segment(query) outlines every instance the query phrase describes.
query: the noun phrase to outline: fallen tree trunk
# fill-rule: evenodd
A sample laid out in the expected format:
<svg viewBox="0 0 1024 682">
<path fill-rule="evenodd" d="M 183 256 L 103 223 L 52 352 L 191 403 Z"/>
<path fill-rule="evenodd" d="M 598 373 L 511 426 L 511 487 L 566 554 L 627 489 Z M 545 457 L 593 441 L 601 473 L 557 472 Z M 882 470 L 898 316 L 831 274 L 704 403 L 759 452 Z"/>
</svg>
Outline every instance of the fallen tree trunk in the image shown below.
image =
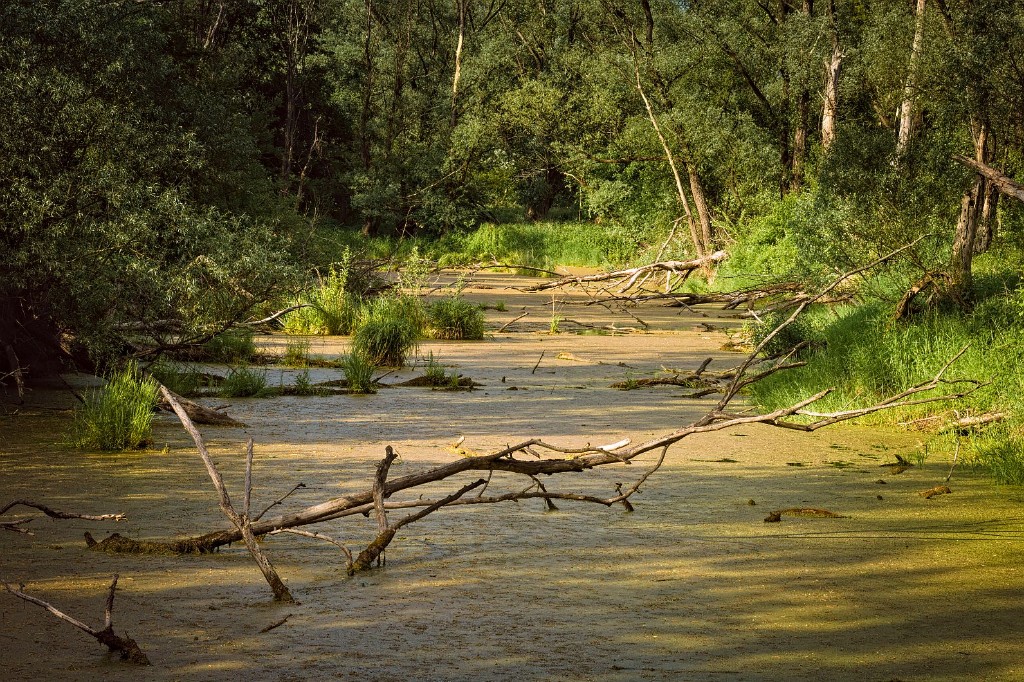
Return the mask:
<svg viewBox="0 0 1024 682">
<path fill-rule="evenodd" d="M 174 393 L 163 387 L 163 391 L 167 392 L 167 396 L 162 393 L 158 406 L 166 411 L 171 412 L 175 411 L 169 396 L 178 403 L 192 421 L 199 424 L 223 426 L 245 427 L 245 424 L 219 411 L 207 408 Z"/>
<path fill-rule="evenodd" d="M 1024 185 L 1014 180 L 1000 171 L 988 165 L 976 160 L 963 155 L 953 155 L 953 159 L 964 165 L 974 170 L 993 183 L 999 191 L 1003 194 L 1024 202 Z"/>
</svg>

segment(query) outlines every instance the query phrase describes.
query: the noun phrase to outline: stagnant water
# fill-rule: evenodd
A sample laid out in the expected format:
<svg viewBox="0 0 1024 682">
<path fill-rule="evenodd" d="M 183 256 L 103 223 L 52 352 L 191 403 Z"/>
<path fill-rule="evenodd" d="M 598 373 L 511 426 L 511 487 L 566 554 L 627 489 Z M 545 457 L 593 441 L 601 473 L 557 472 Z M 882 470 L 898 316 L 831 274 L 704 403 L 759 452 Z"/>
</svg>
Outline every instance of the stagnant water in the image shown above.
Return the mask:
<svg viewBox="0 0 1024 682">
<path fill-rule="evenodd" d="M 208 556 L 113 556 L 85 550 L 82 533 L 170 539 L 225 526 L 209 481 L 191 443 L 172 416 L 158 417 L 155 449 L 136 453 L 80 453 L 55 445 L 68 423 L 67 395 L 38 393 L 30 406 L 0 417 L 0 501 L 26 497 L 62 509 L 88 513 L 125 512 L 126 523 L 33 520 L 33 535 L 0 534 L 0 576 L 99 628 L 111 575 L 121 575 L 113 625 L 136 639 L 155 665 L 141 675 L 158 680 L 267 679 L 718 680 L 1013 680 L 1021 678 L 1024 631 L 1019 628 L 1021 495 L 958 468 L 948 484 L 953 493 L 925 500 L 919 493 L 944 481 L 951 463 L 942 455 L 921 459 L 918 434 L 841 427 L 809 435 L 756 426 L 685 439 L 634 499 L 636 511 L 560 502 L 558 512 L 545 512 L 541 501 L 443 510 L 403 530 L 387 553 L 387 567 L 348 579 L 340 550 L 329 544 L 292 536 L 270 536 L 263 545 L 301 604 L 278 606 L 241 545 Z M 692 369 L 710 354 L 721 368 L 739 357 L 719 350 L 725 336 L 698 323 L 734 324 L 658 308 L 635 311 L 652 328 L 648 334 L 550 335 L 551 296 L 507 292 L 500 277 L 468 293 L 483 303 L 505 302 L 506 311 L 487 314 L 493 330 L 525 311 L 531 314 L 485 342 L 425 344 L 419 349 L 484 385 L 473 393 L 389 388 L 372 395 L 233 400 L 229 412 L 250 425 L 245 429 L 207 428 L 203 431 L 237 501 L 247 435 L 256 440 L 255 506 L 258 510 L 300 482 L 307 484 L 279 508 L 291 510 L 368 486 L 386 444 L 400 451 L 395 476 L 461 456 L 448 445 L 465 436 L 460 448 L 483 453 L 532 436 L 566 445 L 642 439 L 687 424 L 713 403 L 680 398 L 684 390 L 666 387 L 624 392 L 608 385 L 668 368 Z M 37 607 L 0 593 L 0 660 L 7 680 L 138 679 L 139 672 L 108 656 L 96 642 Z M 545 484 L 604 495 L 642 475 L 649 460 Z M 373 537 L 376 522 L 361 516 L 316 527 L 356 551 Z M 555 314 L 585 323 L 636 326 L 635 320 L 554 301 Z M 843 518 L 784 517 L 781 523 L 764 523 L 768 511 L 798 507 L 827 508 Z M 313 353 L 344 353 L 346 339 L 313 339 Z M 881 466 L 898 453 L 917 464 L 901 474 Z M 270 369 L 270 381 L 288 381 L 293 370 Z M 462 479 L 428 489 L 430 495 L 457 489 Z M 313 370 L 314 379 L 337 378 L 334 370 Z M 262 635 L 258 631 L 290 614 L 286 623 Z M 408 368 L 386 379 L 397 381 L 418 373 Z M 271 336 L 263 344 L 280 349 L 287 341 Z"/>
</svg>

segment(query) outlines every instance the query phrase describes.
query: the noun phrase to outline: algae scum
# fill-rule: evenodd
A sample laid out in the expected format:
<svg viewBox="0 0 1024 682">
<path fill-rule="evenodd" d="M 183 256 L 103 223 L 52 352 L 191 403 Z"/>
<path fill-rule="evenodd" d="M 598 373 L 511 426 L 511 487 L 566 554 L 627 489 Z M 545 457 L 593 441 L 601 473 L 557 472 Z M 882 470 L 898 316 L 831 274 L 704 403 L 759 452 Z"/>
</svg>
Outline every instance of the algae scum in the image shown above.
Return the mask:
<svg viewBox="0 0 1024 682">
<path fill-rule="evenodd" d="M 120 574 L 114 625 L 137 640 L 154 664 L 145 674 L 154 680 L 247 678 L 256 679 L 760 680 L 1019 679 L 1024 642 L 1018 628 L 1020 511 L 1019 496 L 957 468 L 945 494 L 927 498 L 919 494 L 942 484 L 950 465 L 943 457 L 916 462 L 914 437 L 851 427 L 804 434 L 754 426 L 684 439 L 633 500 L 636 511 L 560 502 L 557 512 L 545 513 L 543 502 L 446 509 L 402 530 L 387 553 L 387 567 L 349 579 L 337 547 L 300 537 L 268 536 L 263 546 L 301 604 L 275 606 L 257 569 L 241 545 L 203 556 L 141 556 L 87 551 L 82 534 L 166 540 L 224 527 L 212 488 L 191 442 L 172 416 L 158 417 L 155 449 L 119 454 L 80 453 L 52 445 L 68 421 L 59 394 L 39 395 L 36 404 L 0 418 L 0 501 L 25 498 L 84 513 L 125 512 L 125 523 L 32 520 L 33 535 L 1 534 L 0 576 L 96 627 L 102 623 L 103 601 L 113 573 Z M 487 312 L 492 332 L 525 311 L 532 313 L 484 342 L 424 342 L 419 350 L 482 385 L 473 391 L 446 392 L 414 387 L 383 389 L 377 394 L 234 399 L 228 411 L 250 427 L 202 429 L 231 491 L 241 491 L 246 436 L 256 440 L 254 507 L 261 510 L 300 482 L 306 484 L 277 508 L 294 509 L 367 487 L 387 444 L 401 453 L 394 476 L 535 436 L 568 446 L 645 439 L 691 422 L 712 404 L 715 396 L 687 400 L 681 387 L 659 386 L 622 392 L 611 383 L 659 375 L 661 368 L 694 369 L 709 355 L 724 369 L 739 357 L 719 351 L 726 337 L 669 308 L 644 310 L 648 334 L 549 335 L 549 297 L 502 294 L 507 310 Z M 36 607 L 6 595 L 0 597 L 0 653 L 7 680 L 137 679 L 137 672 L 106 654 L 95 642 Z M 651 458 L 561 482 L 576 491 L 605 495 L 642 475 Z M 357 550 L 375 536 L 376 521 L 358 516 L 313 527 Z M 574 320 L 626 326 L 622 318 L 589 309 L 568 311 Z M 313 339 L 312 351 L 332 358 L 347 350 L 347 339 Z M 493 302 L 495 289 L 470 290 L 473 300 Z M 398 383 L 423 372 L 409 367 L 386 379 Z M 452 481 L 426 493 L 450 492 L 466 481 Z M 313 369 L 314 380 L 337 378 L 329 369 Z M 286 340 L 272 336 L 263 346 L 272 351 Z M 898 472 L 896 454 L 915 464 Z M 769 512 L 781 512 L 780 523 L 764 523 Z M 837 517 L 795 512 L 824 509 Z"/>
</svg>

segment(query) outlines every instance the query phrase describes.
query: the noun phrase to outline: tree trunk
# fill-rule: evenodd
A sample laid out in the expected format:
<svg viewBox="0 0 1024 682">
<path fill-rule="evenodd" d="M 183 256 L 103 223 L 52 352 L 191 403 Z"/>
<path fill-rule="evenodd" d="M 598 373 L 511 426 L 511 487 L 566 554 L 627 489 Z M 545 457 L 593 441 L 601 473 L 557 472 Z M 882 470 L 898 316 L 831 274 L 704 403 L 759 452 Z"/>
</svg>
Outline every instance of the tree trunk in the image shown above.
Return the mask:
<svg viewBox="0 0 1024 682">
<path fill-rule="evenodd" d="M 916 98 L 916 75 L 922 47 L 926 4 L 926 0 L 917 0 L 915 15 L 915 29 L 903 98 L 899 111 L 899 124 L 897 146 L 897 154 L 902 156 L 907 151 L 913 132 L 913 126 L 915 114 L 914 107 L 914 102 Z"/>
<path fill-rule="evenodd" d="M 952 279 L 953 297 L 960 302 L 967 303 L 971 301 L 973 288 L 972 265 L 978 233 L 978 228 L 985 199 L 986 187 L 989 181 L 980 173 L 971 186 L 964 194 L 961 201 L 961 209 L 954 237 L 950 273 Z M 989 127 L 986 121 L 972 124 L 975 152 L 975 161 L 984 166 L 987 162 Z"/>
<path fill-rule="evenodd" d="M 839 41 L 838 28 L 835 12 L 835 0 L 830 0 L 828 7 L 829 20 L 831 27 L 831 37 L 832 53 L 831 58 L 825 61 L 826 75 L 824 92 L 821 131 L 822 148 L 827 153 L 835 140 L 835 129 L 838 104 L 838 88 L 840 71 L 844 54 Z"/>
<path fill-rule="evenodd" d="M 462 58 L 465 36 L 466 12 L 466 4 L 469 0 L 457 0 L 457 4 L 459 17 L 457 42 L 454 57 L 454 69 L 452 85 L 451 120 L 451 125 L 453 129 L 457 121 L 457 103 L 459 83 L 461 75 Z"/>
<path fill-rule="evenodd" d="M 691 192 L 697 212 L 700 225 L 701 247 L 699 251 L 705 254 L 712 253 L 714 246 L 714 234 L 711 214 L 701 180 L 693 165 L 683 162 L 688 174 Z"/>
<path fill-rule="evenodd" d="M 802 187 L 804 168 L 807 152 L 807 145 L 810 105 L 810 92 L 806 89 L 802 89 L 797 104 L 797 127 L 794 135 L 792 165 L 792 170 L 790 180 L 790 191 L 797 191 Z"/>
</svg>

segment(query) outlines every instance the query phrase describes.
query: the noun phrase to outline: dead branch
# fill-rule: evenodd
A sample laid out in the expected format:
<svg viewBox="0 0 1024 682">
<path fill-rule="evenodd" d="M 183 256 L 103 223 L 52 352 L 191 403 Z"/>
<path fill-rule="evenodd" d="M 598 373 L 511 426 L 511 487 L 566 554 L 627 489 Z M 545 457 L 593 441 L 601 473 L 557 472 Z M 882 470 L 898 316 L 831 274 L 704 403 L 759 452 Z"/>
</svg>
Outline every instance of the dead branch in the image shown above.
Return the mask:
<svg viewBox="0 0 1024 682">
<path fill-rule="evenodd" d="M 23 369 L 12 345 L 6 343 L 5 350 L 10 370 L 9 374 L 4 376 L 13 376 L 17 389 L 19 404 L 24 402 L 25 384 L 23 374 Z"/>
<path fill-rule="evenodd" d="M 301 303 L 287 307 L 259 320 L 244 322 L 240 325 L 253 327 L 268 324 L 293 311 L 308 307 L 313 307 L 313 305 L 309 303 Z"/>
<path fill-rule="evenodd" d="M 85 632 L 107 647 L 110 651 L 119 653 L 122 660 L 141 665 L 150 665 L 148 658 L 133 639 L 127 636 L 122 637 L 114 633 L 112 619 L 113 605 L 116 587 L 119 576 L 115 574 L 111 583 L 106 601 L 104 626 L 102 630 L 97 630 L 61 611 L 48 602 L 25 593 L 23 584 L 16 589 L 6 582 L 2 582 L 5 589 L 16 597 L 42 607 L 58 618 Z"/>
<path fill-rule="evenodd" d="M 265 634 L 283 625 L 291 618 L 293 614 L 288 614 L 271 624 L 263 628 L 259 632 L 259 634 Z"/>
<path fill-rule="evenodd" d="M 109 520 L 118 521 L 122 521 L 126 520 L 126 515 L 122 513 L 94 515 L 82 514 L 71 512 L 67 512 L 56 510 L 39 503 L 22 499 L 17 499 L 0 508 L 0 514 L 4 514 L 15 506 L 24 506 L 36 509 L 42 512 L 51 518 L 64 520 L 65 519 L 78 519 L 96 521 L 104 521 Z"/>
<path fill-rule="evenodd" d="M 1019 183 L 995 168 L 971 158 L 961 155 L 954 155 L 953 158 L 960 163 L 971 168 L 992 182 L 1001 193 L 1014 198 L 1020 201 L 1024 201 L 1024 184 Z"/>
<path fill-rule="evenodd" d="M 503 325 L 502 327 L 498 329 L 495 333 L 502 333 L 514 323 L 524 317 L 528 316 L 529 312 L 524 312 L 519 315 Z"/>
<path fill-rule="evenodd" d="M 195 427 L 186 411 L 165 386 L 161 385 L 160 391 L 164 399 L 168 402 L 179 418 L 183 426 L 192 438 L 219 497 L 219 504 L 222 511 L 236 528 L 272 590 L 275 601 L 294 602 L 294 599 L 270 562 L 260 548 L 251 527 L 251 520 L 248 516 L 248 501 L 251 494 L 251 476 L 247 475 L 245 495 L 245 513 L 238 514 L 232 504 L 221 475 L 211 457 L 199 432 Z M 251 439 L 250 439 L 249 455 L 251 460 Z"/>
</svg>

